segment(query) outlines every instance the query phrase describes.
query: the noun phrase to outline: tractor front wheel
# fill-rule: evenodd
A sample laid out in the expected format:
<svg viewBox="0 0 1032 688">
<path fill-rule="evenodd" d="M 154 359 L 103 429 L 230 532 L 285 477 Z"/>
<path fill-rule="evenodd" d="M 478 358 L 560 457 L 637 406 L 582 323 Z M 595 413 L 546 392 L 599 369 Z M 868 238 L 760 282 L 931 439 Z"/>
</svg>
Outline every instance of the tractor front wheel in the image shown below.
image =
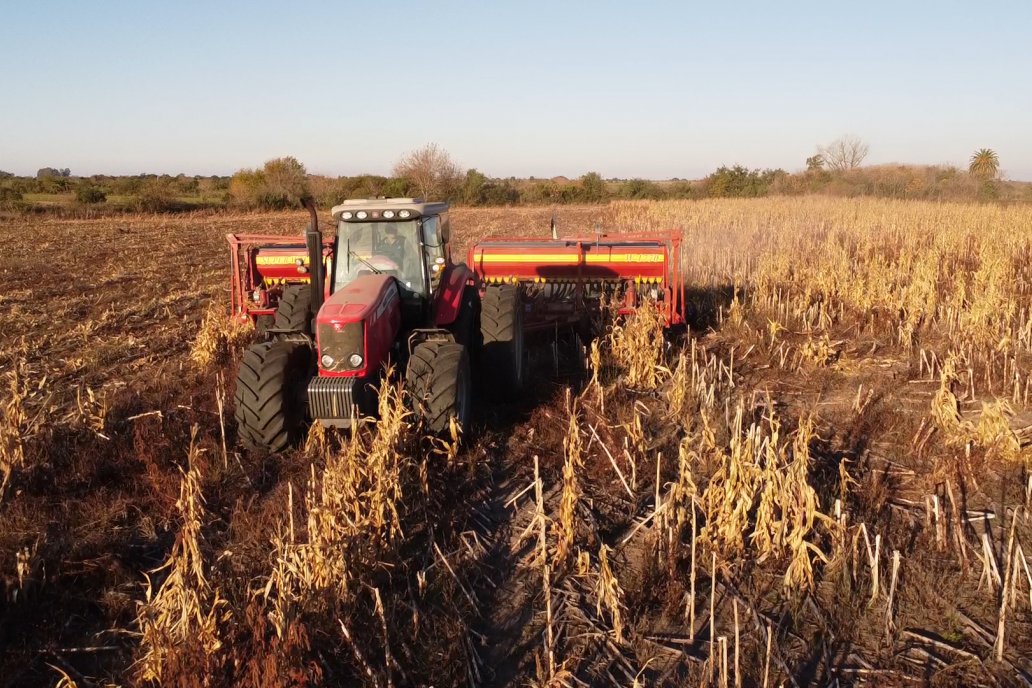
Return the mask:
<svg viewBox="0 0 1032 688">
<path fill-rule="evenodd" d="M 285 288 L 276 310 L 274 325 L 275 329 L 311 334 L 312 302 L 310 285 L 290 285 Z"/>
<path fill-rule="evenodd" d="M 523 310 L 519 287 L 512 285 L 492 285 L 487 287 L 482 298 L 480 316 L 482 341 L 481 362 L 482 371 L 488 382 L 488 390 L 504 399 L 512 400 L 522 391 L 525 381 Z"/>
<path fill-rule="evenodd" d="M 307 384 L 312 374 L 312 357 L 310 347 L 299 342 L 273 341 L 254 345 L 244 353 L 238 372 L 235 395 L 235 415 L 240 441 L 246 448 L 263 453 L 280 452 L 300 442 L 305 430 Z"/>
<path fill-rule="evenodd" d="M 466 346 L 449 341 L 429 340 L 417 346 L 410 357 L 406 373 L 406 390 L 413 404 L 416 414 L 423 420 L 430 431 L 440 435 L 449 429 L 451 419 L 455 418 L 462 429 L 467 429 L 471 415 L 472 395 L 469 356 Z"/>
</svg>

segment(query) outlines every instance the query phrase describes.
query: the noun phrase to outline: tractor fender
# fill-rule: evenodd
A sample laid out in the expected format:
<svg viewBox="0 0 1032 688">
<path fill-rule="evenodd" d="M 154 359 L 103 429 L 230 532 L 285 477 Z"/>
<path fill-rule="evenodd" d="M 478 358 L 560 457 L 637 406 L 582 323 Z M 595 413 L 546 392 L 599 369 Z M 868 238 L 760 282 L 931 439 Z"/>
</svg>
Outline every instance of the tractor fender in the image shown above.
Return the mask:
<svg viewBox="0 0 1032 688">
<path fill-rule="evenodd" d="M 466 264 L 458 263 L 447 267 L 441 278 L 441 283 L 434 303 L 434 324 L 438 327 L 445 327 L 454 323 L 460 315 L 463 305 L 463 295 L 469 279 L 473 277 L 473 273 Z"/>
</svg>

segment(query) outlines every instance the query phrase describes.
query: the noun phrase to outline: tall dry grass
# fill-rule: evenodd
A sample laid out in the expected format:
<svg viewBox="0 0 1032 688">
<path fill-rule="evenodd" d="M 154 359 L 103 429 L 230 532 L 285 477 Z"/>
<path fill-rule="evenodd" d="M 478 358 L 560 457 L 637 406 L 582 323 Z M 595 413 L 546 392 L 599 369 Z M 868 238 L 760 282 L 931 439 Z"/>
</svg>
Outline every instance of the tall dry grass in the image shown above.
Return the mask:
<svg viewBox="0 0 1032 688">
<path fill-rule="evenodd" d="M 904 347 L 933 346 L 943 353 L 952 348 L 993 369 L 988 380 L 999 390 L 1017 375 L 1021 385 L 1027 384 L 1027 361 L 1032 349 L 1032 208 L 1024 205 L 1007 206 L 864 199 L 851 200 L 807 197 L 742 200 L 674 201 L 653 203 L 623 202 L 612 205 L 609 221 L 613 226 L 639 230 L 681 227 L 684 236 L 683 253 L 687 284 L 694 288 L 733 285 L 744 288 L 751 308 L 758 308 L 781 329 L 819 333 L 839 325 L 858 325 L 857 336 L 866 332 L 889 333 Z"/>
</svg>

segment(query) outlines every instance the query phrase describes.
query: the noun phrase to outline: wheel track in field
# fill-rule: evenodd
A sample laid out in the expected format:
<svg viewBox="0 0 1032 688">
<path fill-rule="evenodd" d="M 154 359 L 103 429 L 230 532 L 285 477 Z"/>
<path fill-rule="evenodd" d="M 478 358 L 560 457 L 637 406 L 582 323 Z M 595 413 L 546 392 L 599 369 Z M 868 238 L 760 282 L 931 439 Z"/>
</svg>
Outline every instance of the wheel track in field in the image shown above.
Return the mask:
<svg viewBox="0 0 1032 688">
<path fill-rule="evenodd" d="M 534 455 L 553 457 L 562 456 L 561 436 L 552 437 L 541 429 L 547 424 L 559 427 L 557 415 L 562 406 L 561 395 L 550 398 L 537 389 L 534 394 L 538 402 L 529 401 L 519 409 L 503 407 L 492 408 L 486 431 L 477 445 L 487 459 L 485 498 L 482 505 L 472 505 L 472 521 L 486 548 L 480 563 L 469 575 L 478 607 L 469 620 L 479 662 L 479 686 L 516 685 L 534 676 L 535 653 L 540 651 L 544 611 L 541 570 L 535 563 L 536 531 L 521 538 L 534 516 Z M 558 499 L 560 482 L 549 480 L 542 469 L 546 510 L 552 512 L 551 504 Z"/>
<path fill-rule="evenodd" d="M 539 531 L 532 526 L 536 509 L 534 488 L 534 456 L 539 457 L 545 513 L 551 518 L 558 513 L 562 484 L 558 469 L 562 462 L 567 417 L 561 393 L 534 406 L 526 417 L 514 421 L 503 410 L 477 447 L 487 455 L 489 484 L 484 488 L 487 496 L 482 508 L 472 507 L 482 517 L 470 519 L 478 523 L 478 534 L 488 546 L 480 568 L 470 576 L 479 609 L 469 621 L 475 640 L 481 673 L 478 685 L 486 687 L 518 685 L 536 677 L 539 661 L 544 667 L 545 629 L 545 605 L 542 570 L 537 552 Z M 583 596 L 569 577 L 551 573 L 553 615 L 557 627 L 571 624 L 586 631 L 593 631 L 594 610 L 584 606 Z M 611 647 L 600 644 L 578 656 L 579 673 L 608 666 L 619 659 Z M 635 524 L 630 517 L 607 536 L 607 540 L 620 542 Z M 644 500 L 637 511 L 643 511 L 651 500 Z M 549 528 L 548 542 L 554 546 L 554 537 Z M 565 609 L 572 603 L 577 609 Z M 630 557 L 637 560 L 636 551 Z"/>
</svg>

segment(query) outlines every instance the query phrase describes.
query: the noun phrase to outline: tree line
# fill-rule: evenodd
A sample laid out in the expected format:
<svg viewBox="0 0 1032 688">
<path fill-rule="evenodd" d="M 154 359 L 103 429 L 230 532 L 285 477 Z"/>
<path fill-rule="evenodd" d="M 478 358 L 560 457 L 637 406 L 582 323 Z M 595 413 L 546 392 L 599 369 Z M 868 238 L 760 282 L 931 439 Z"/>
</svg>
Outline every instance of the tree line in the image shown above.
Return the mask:
<svg viewBox="0 0 1032 688">
<path fill-rule="evenodd" d="M 862 166 L 870 148 L 856 136 L 845 136 L 821 147 L 805 161 L 804 170 L 791 173 L 783 169 L 751 169 L 740 165 L 722 166 L 698 180 L 607 179 L 594 170 L 574 179 L 497 178 L 474 168 L 462 169 L 442 147 L 432 143 L 401 156 L 389 175 L 366 174 L 336 177 L 309 174 L 302 163 L 293 157 L 276 158 L 257 168 L 243 168 L 230 176 L 142 175 L 75 177 L 68 168 L 41 168 L 34 177 L 19 177 L 0 170 L 0 210 L 34 210 L 33 195 L 63 195 L 77 207 L 156 212 L 204 208 L 228 208 L 270 210 L 290 207 L 294 200 L 283 190 L 301 179 L 320 206 L 329 207 L 347 198 L 408 196 L 447 200 L 460 205 L 479 206 L 602 203 L 612 200 L 645 200 L 761 197 L 771 195 L 819 194 L 941 200 L 1032 200 L 1032 185 L 1000 181 L 999 155 L 987 147 L 974 152 L 966 170 L 948 165 L 931 166 L 897 165 Z"/>
</svg>

